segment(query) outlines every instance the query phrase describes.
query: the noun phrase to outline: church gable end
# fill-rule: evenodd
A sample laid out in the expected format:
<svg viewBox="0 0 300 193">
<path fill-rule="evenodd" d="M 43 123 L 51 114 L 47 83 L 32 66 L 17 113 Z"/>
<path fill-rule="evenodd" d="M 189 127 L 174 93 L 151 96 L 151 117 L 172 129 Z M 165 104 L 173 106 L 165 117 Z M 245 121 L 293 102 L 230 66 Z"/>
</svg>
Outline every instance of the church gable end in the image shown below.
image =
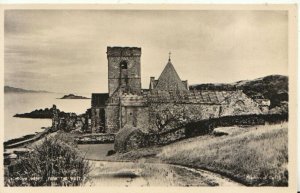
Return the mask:
<svg viewBox="0 0 300 193">
<path fill-rule="evenodd" d="M 154 90 L 173 90 L 186 91 L 188 90 L 186 86 L 181 80 L 174 67 L 170 59 L 169 60 L 163 71 L 160 76 L 154 88 Z"/>
</svg>

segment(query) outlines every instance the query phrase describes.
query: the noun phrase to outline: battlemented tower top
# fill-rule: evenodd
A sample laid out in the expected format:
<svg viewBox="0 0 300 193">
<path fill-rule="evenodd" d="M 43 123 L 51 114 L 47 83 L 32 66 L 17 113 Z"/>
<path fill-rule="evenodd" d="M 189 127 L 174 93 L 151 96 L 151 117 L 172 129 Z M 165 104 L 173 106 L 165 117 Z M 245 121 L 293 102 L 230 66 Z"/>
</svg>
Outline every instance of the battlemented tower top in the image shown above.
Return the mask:
<svg viewBox="0 0 300 193">
<path fill-rule="evenodd" d="M 141 56 L 141 48 L 139 47 L 107 47 L 107 56 L 110 57 L 124 57 L 137 56 Z"/>
</svg>

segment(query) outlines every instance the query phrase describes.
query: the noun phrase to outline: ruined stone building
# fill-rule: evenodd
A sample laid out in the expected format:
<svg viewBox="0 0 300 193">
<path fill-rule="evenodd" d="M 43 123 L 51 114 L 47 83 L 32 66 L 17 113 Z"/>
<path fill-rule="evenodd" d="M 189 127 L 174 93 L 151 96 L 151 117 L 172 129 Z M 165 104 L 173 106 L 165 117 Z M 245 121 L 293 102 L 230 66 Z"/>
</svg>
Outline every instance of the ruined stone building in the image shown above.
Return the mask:
<svg viewBox="0 0 300 193">
<path fill-rule="evenodd" d="M 174 67 L 170 58 L 158 79 L 154 77 L 150 77 L 150 82 L 149 89 L 142 89 L 141 80 L 141 48 L 135 47 L 107 47 L 108 71 L 108 93 L 92 93 L 91 109 L 87 110 L 89 126 L 86 130 L 89 132 L 115 133 L 125 127 L 134 127 L 146 132 L 153 132 L 163 130 L 171 129 L 192 121 L 219 117 L 223 116 L 253 114 L 260 114 L 268 110 L 265 103 L 259 103 L 246 96 L 242 91 L 207 91 L 189 90 L 188 80 L 181 80 Z"/>
</svg>

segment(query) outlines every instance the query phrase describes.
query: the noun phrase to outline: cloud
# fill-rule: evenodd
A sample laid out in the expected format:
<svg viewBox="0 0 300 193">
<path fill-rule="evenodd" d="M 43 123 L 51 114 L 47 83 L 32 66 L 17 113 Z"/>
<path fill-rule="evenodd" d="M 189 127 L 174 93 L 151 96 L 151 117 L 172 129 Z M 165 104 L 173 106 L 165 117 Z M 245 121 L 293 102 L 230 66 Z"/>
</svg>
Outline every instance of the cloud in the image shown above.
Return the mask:
<svg viewBox="0 0 300 193">
<path fill-rule="evenodd" d="M 59 91 L 69 90 L 89 92 L 107 92 L 107 69 L 106 46 L 137 46 L 142 47 L 142 83 L 144 87 L 148 86 L 150 76 L 158 77 L 167 62 L 168 52 L 172 51 L 172 60 L 181 78 L 188 79 L 190 83 L 213 82 L 231 82 L 247 78 L 254 78 L 271 74 L 287 74 L 287 13 L 282 11 L 153 11 L 79 10 L 6 10 L 5 15 L 5 83 L 25 84 L 27 88 L 43 87 Z"/>
</svg>

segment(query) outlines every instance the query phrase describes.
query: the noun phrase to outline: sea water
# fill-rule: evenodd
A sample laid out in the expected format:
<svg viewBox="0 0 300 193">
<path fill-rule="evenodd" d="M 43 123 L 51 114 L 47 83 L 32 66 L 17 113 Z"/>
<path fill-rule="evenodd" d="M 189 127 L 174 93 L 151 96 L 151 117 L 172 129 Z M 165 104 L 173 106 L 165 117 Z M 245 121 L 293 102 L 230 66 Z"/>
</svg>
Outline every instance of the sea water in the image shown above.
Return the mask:
<svg viewBox="0 0 300 193">
<path fill-rule="evenodd" d="M 27 113 L 37 109 L 51 108 L 54 103 L 59 110 L 66 112 L 73 112 L 77 114 L 84 113 L 91 105 L 91 99 L 58 99 L 65 94 L 43 93 L 5 93 L 4 96 L 4 140 L 7 140 L 42 131 L 40 127 L 47 127 L 51 126 L 51 119 L 40 119 L 22 118 L 12 117 L 16 114 Z M 81 96 L 90 97 L 90 94 L 77 94 Z"/>
</svg>

